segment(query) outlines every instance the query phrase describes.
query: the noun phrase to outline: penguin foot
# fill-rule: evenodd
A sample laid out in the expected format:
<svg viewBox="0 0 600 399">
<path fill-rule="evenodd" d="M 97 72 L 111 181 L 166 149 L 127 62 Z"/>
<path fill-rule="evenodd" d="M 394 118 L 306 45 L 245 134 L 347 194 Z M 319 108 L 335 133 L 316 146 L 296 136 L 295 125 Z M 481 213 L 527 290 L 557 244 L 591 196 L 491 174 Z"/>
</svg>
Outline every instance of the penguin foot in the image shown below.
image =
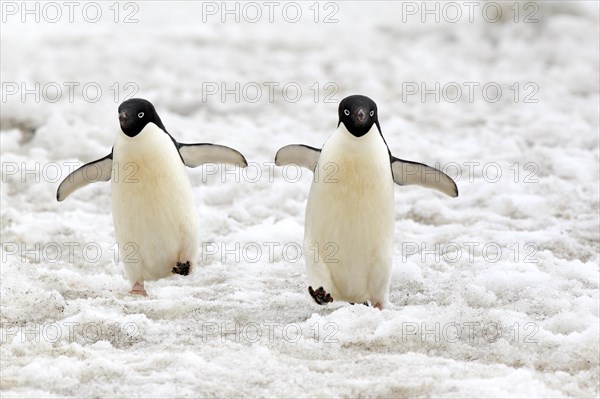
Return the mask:
<svg viewBox="0 0 600 399">
<path fill-rule="evenodd" d="M 325 291 L 323 287 L 319 287 L 317 290 L 313 290 L 312 286 L 309 286 L 308 289 L 309 293 L 316 303 L 320 305 L 323 305 L 333 301 L 333 299 L 330 294 Z"/>
<path fill-rule="evenodd" d="M 172 272 L 173 274 L 177 274 L 181 275 L 186 276 L 189 274 L 191 267 L 190 261 L 186 261 L 185 263 L 181 262 L 177 262 L 177 266 L 173 267 Z"/>
<path fill-rule="evenodd" d="M 134 295 L 147 296 L 147 294 L 144 288 L 143 282 L 141 283 L 136 282 L 133 286 L 129 294 Z"/>
</svg>

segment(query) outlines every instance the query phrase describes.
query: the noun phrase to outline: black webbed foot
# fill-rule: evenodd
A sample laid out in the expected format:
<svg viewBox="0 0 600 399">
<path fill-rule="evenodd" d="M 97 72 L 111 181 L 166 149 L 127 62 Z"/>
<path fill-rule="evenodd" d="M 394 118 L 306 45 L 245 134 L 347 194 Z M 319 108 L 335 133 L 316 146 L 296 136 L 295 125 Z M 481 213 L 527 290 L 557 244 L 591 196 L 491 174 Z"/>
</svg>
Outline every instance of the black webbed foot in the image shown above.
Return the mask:
<svg viewBox="0 0 600 399">
<path fill-rule="evenodd" d="M 190 261 L 186 261 L 185 263 L 179 261 L 175 267 L 173 267 L 172 272 L 173 274 L 177 274 L 185 276 L 189 275 L 189 274 L 191 267 Z"/>
<path fill-rule="evenodd" d="M 319 287 L 317 290 L 313 290 L 313 289 L 310 285 L 308 288 L 309 293 L 316 303 L 320 305 L 323 305 L 333 301 L 333 299 L 330 294 L 325 291 L 323 287 Z"/>
</svg>

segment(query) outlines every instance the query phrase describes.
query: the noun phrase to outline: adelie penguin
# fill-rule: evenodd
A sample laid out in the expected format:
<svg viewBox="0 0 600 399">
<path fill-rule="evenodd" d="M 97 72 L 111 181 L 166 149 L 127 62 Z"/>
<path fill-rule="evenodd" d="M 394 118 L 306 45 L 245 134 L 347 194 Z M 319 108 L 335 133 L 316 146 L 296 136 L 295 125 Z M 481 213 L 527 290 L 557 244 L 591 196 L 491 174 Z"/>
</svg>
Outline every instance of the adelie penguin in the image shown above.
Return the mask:
<svg viewBox="0 0 600 399">
<path fill-rule="evenodd" d="M 315 173 L 308 199 L 305 217 L 304 253 L 308 271 L 309 286 L 308 290 L 313 299 L 320 305 L 336 300 L 358 303 L 369 303 L 380 309 L 387 306 L 392 265 L 394 222 L 394 183 L 401 185 L 419 185 L 438 190 L 452 197 L 458 197 L 457 186 L 451 178 L 439 170 L 420 163 L 399 159 L 392 156 L 380 128 L 376 103 L 369 98 L 358 94 L 342 99 L 338 111 L 339 118 L 337 130 L 325 143 L 322 149 L 301 145 L 290 145 L 282 148 L 276 153 L 275 164 L 280 165 L 295 164 L 310 169 Z"/>
<path fill-rule="evenodd" d="M 185 170 L 185 166 L 193 168 L 206 163 L 224 163 L 246 167 L 247 163 L 243 155 L 237 151 L 228 147 L 208 143 L 188 144 L 179 143 L 169 134 L 152 104 L 145 99 L 129 99 L 121 104 L 118 109 L 120 129 L 111 153 L 104 157 L 81 167 L 65 178 L 57 189 L 57 200 L 62 201 L 76 190 L 93 182 L 111 180 L 112 209 L 115 233 L 127 277 L 132 285 L 131 294 L 146 295 L 144 281 L 159 279 L 174 274 L 188 275 L 195 258 L 197 247 L 197 219 L 190 181 Z"/>
</svg>

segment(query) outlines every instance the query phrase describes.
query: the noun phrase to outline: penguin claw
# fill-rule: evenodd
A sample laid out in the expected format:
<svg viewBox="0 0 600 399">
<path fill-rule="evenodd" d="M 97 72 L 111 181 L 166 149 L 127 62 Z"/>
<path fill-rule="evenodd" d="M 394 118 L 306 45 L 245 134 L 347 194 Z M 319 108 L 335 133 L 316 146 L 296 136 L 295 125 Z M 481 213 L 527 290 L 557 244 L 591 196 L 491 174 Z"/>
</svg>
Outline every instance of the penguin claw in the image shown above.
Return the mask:
<svg viewBox="0 0 600 399">
<path fill-rule="evenodd" d="M 147 294 L 144 288 L 143 282 L 141 283 L 136 282 L 132 287 L 131 292 L 130 290 L 129 294 L 134 295 L 147 296 Z"/>
<path fill-rule="evenodd" d="M 189 274 L 191 267 L 190 261 L 186 261 L 185 263 L 179 261 L 175 267 L 173 267 L 172 272 L 173 274 L 177 274 L 185 276 L 189 275 Z"/>
<path fill-rule="evenodd" d="M 323 287 L 320 287 L 316 290 L 313 289 L 311 285 L 308 288 L 309 293 L 316 303 L 320 305 L 323 305 L 333 301 L 333 299 L 330 294 L 325 291 Z"/>
</svg>

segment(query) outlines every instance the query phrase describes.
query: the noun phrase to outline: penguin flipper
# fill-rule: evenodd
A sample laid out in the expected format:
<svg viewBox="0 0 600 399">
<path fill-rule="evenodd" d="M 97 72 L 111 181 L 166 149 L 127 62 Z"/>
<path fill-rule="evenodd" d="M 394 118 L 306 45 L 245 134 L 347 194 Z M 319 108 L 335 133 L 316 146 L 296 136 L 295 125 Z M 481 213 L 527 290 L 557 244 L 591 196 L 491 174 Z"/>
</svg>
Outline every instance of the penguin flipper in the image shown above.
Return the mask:
<svg viewBox="0 0 600 399">
<path fill-rule="evenodd" d="M 391 164 L 394 182 L 399 185 L 418 185 L 437 190 L 451 197 L 458 197 L 458 190 L 456 184 L 448 175 L 437 169 L 421 163 L 399 159 L 391 156 Z"/>
<path fill-rule="evenodd" d="M 108 181 L 111 179 L 113 158 L 111 153 L 102 158 L 86 164 L 77 169 L 67 176 L 61 183 L 58 188 L 56 197 L 58 202 L 62 201 L 75 191 L 91 183 L 104 181 Z"/>
<path fill-rule="evenodd" d="M 289 145 L 281 148 L 278 151 L 275 158 L 275 165 L 282 166 L 290 164 L 295 164 L 308 169 L 314 172 L 315 169 L 320 156 L 321 150 L 313 147 L 298 144 L 296 145 Z"/>
<path fill-rule="evenodd" d="M 241 167 L 245 167 L 248 165 L 244 156 L 236 150 L 226 146 L 207 143 L 185 144 L 181 143 L 177 143 L 177 147 L 180 155 L 185 165 L 192 168 L 209 163 L 222 163 L 234 165 Z"/>
</svg>

